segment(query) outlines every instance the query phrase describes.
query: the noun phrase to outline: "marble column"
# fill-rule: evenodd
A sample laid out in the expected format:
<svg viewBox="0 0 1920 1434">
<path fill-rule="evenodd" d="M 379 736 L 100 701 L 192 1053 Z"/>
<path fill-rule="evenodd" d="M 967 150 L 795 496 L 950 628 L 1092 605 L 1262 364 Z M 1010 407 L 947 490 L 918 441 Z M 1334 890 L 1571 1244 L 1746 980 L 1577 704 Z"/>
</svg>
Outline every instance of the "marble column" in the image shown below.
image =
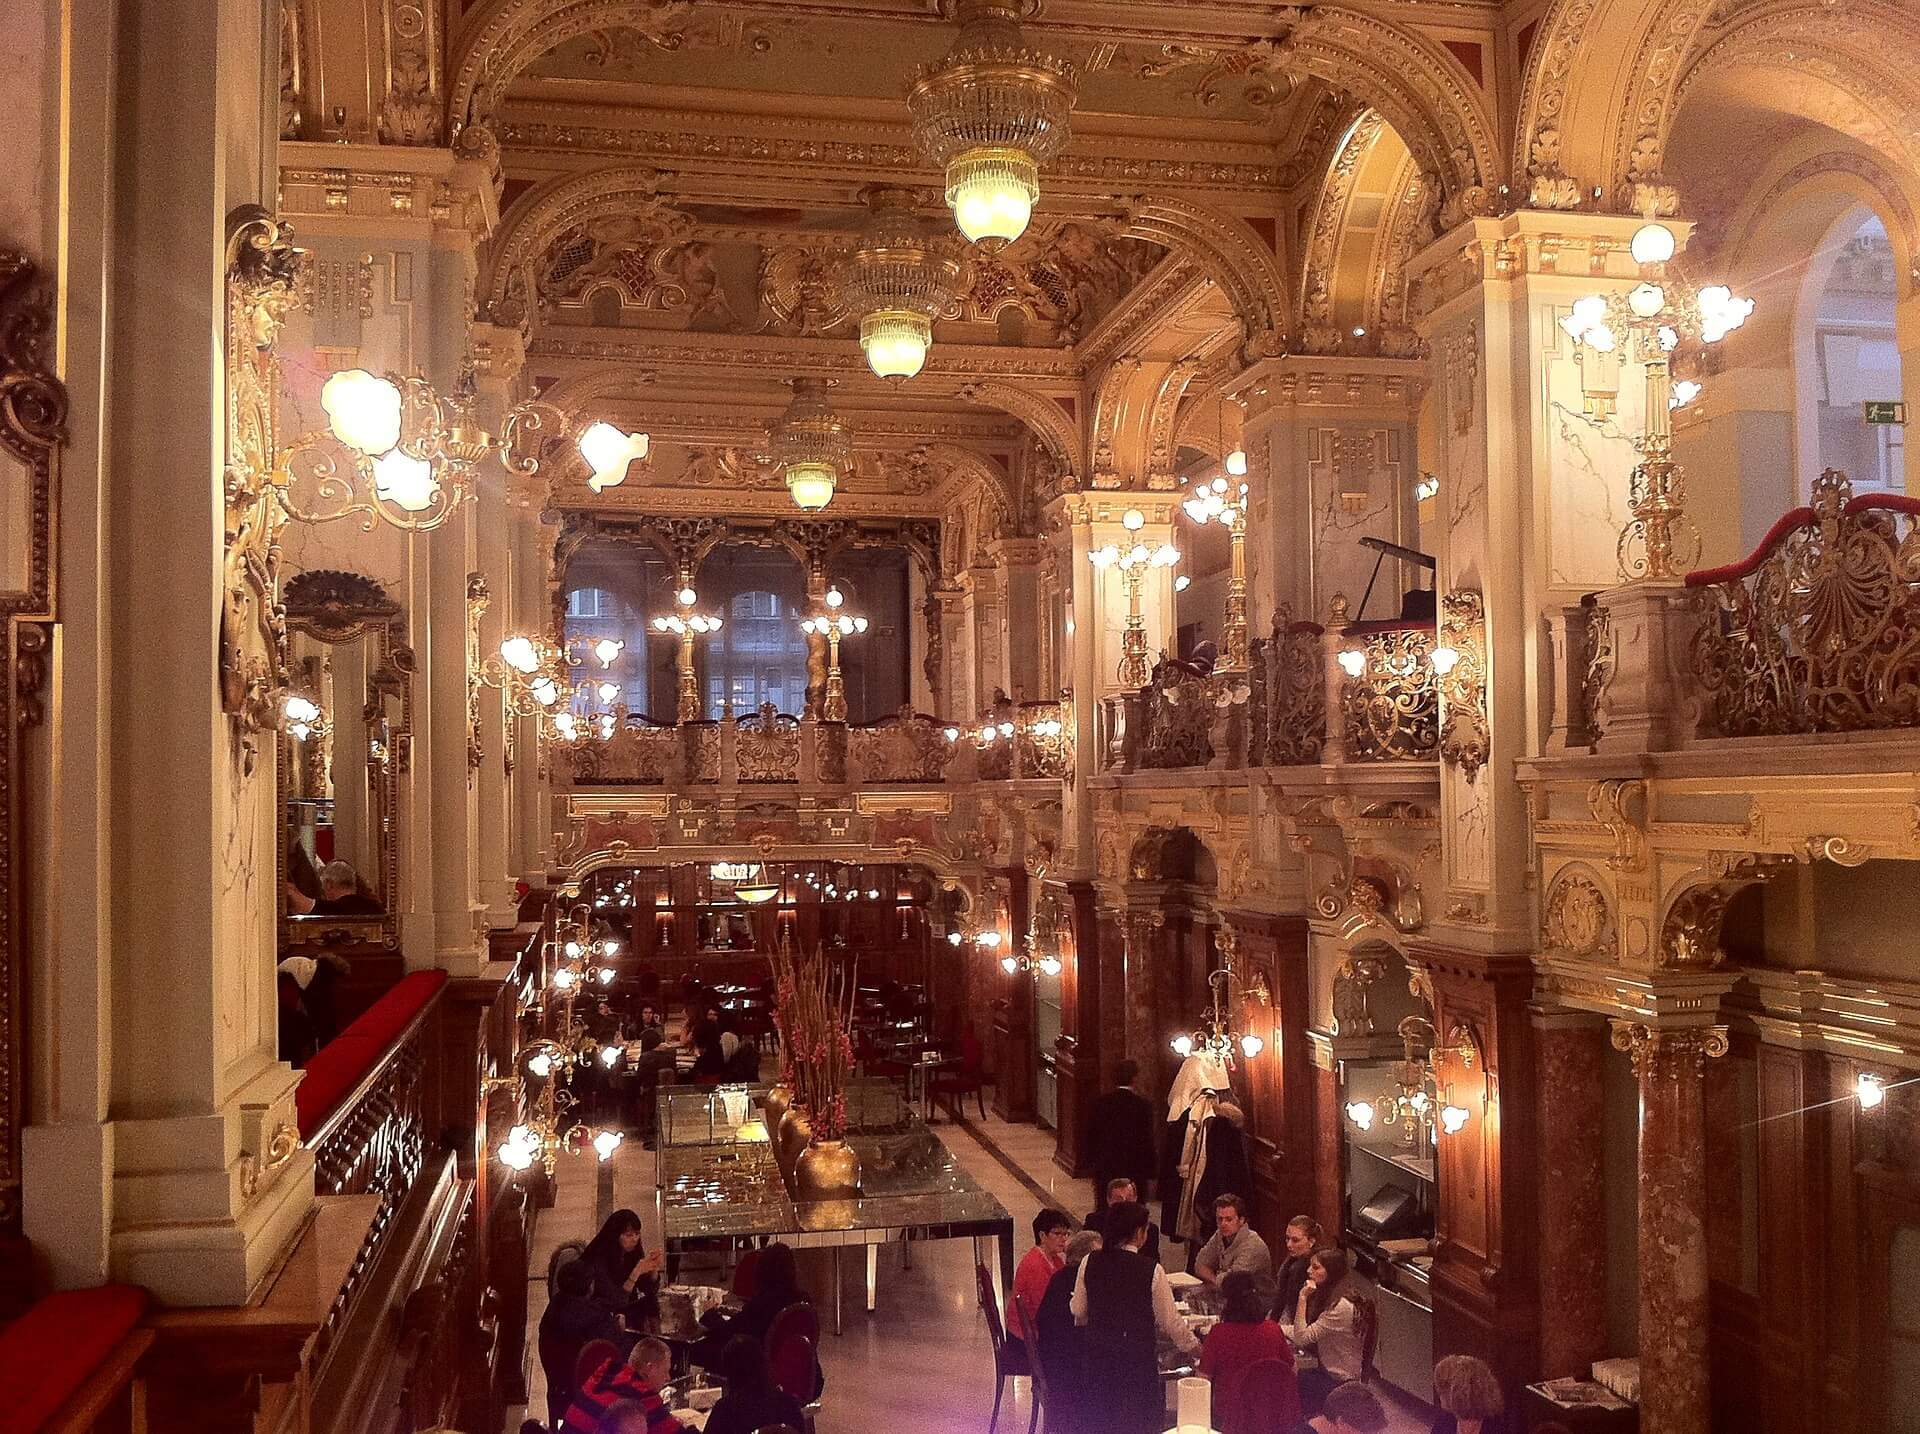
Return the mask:
<svg viewBox="0 0 1920 1434">
<path fill-rule="evenodd" d="M 1728 1050 L 1726 1027 L 1665 1028 L 1616 1019 L 1612 1023 L 1612 1045 L 1630 1054 L 1640 1093 L 1638 1199 L 1640 1369 L 1641 1373 L 1640 1428 L 1643 1434 L 1706 1434 L 1710 1427 L 1709 1337 L 1710 1332 L 1704 1063 Z"/>
<path fill-rule="evenodd" d="M 1156 895 L 1147 898 L 1153 905 L 1130 905 L 1119 914 L 1124 941 L 1124 1019 L 1126 1056 L 1140 1064 L 1143 1094 L 1163 1094 L 1167 1084 L 1164 1072 L 1170 1032 L 1164 1031 L 1169 1015 L 1163 1010 L 1161 969 L 1165 963 L 1165 919 Z"/>
<path fill-rule="evenodd" d="M 1054 695 L 1044 682 L 1042 664 L 1044 623 L 1047 611 L 1041 591 L 1040 568 L 1047 549 L 1042 539 L 1005 539 L 993 545 L 993 553 L 999 568 L 1000 598 L 995 644 L 1008 693 L 1017 700 L 1040 700 Z"/>
<path fill-rule="evenodd" d="M 1604 1203 L 1603 1077 L 1607 1040 L 1604 1022 L 1591 1014 L 1533 1006 L 1539 1115 L 1541 1374 L 1545 1377 L 1584 1376 L 1593 1361 L 1606 1355 L 1606 1227 Z"/>
<path fill-rule="evenodd" d="M 518 718 L 511 779 L 514 838 L 509 856 L 518 875 L 532 886 L 543 885 L 550 862 L 554 821 L 550 810 L 549 765 L 537 715 Z M 543 501 L 536 479 L 516 487 L 510 562 L 514 630 L 527 633 L 552 631 L 554 620 L 553 601 L 547 572 L 556 530 L 539 519 Z"/>
</svg>

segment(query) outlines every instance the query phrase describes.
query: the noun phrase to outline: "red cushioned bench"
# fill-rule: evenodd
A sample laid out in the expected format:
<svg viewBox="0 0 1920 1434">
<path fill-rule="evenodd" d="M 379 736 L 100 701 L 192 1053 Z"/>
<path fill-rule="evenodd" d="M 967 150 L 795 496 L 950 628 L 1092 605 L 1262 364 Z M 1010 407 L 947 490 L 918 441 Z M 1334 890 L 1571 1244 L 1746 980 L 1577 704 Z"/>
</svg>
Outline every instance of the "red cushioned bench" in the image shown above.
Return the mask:
<svg viewBox="0 0 1920 1434">
<path fill-rule="evenodd" d="M 309 1060 L 295 1097 L 301 1139 L 308 1140 L 375 1067 L 388 1048 L 442 988 L 448 977 L 442 970 L 416 972 L 405 977 Z"/>
<path fill-rule="evenodd" d="M 105 1414 L 131 1381 L 136 1363 L 155 1339 L 152 1331 L 135 1328 L 147 1309 L 148 1293 L 135 1285 L 111 1285 L 57 1293 L 40 1300 L 0 1332 L 0 1427 L 6 1434 L 87 1430 Z"/>
</svg>

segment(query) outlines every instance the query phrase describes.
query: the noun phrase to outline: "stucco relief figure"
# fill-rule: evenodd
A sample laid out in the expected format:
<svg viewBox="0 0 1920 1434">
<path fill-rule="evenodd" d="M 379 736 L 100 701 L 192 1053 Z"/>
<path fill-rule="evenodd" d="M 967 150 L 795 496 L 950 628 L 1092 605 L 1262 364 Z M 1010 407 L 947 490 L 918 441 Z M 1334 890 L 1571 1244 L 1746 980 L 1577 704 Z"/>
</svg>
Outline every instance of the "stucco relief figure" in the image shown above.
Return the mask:
<svg viewBox="0 0 1920 1434">
<path fill-rule="evenodd" d="M 1108 237 L 1089 225 L 1071 222 L 1061 225 L 1047 251 L 1028 264 L 1029 297 L 1039 319 L 1058 324 L 1070 337 L 1078 338 L 1118 303 L 1154 266 L 1160 251 L 1139 241 Z"/>
<path fill-rule="evenodd" d="M 713 260 L 713 245 L 704 241 L 693 241 L 673 251 L 664 258 L 660 268 L 673 278 L 684 293 L 689 328 L 705 330 L 730 330 L 737 326 L 735 312 Z"/>
</svg>

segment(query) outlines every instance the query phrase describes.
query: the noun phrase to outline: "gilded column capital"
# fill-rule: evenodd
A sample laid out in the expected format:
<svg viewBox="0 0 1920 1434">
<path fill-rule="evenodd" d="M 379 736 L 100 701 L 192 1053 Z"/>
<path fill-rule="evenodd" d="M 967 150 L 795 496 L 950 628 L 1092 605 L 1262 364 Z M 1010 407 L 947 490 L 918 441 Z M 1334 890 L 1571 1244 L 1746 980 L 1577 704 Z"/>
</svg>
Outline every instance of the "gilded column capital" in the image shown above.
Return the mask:
<svg viewBox="0 0 1920 1434">
<path fill-rule="evenodd" d="M 1681 1061 L 1686 1063 L 1690 1074 L 1697 1078 L 1703 1070 L 1705 1060 L 1725 1055 L 1729 1049 L 1728 1027 L 1724 1026 L 1669 1028 L 1617 1018 L 1610 1020 L 1612 1047 L 1629 1054 L 1636 1077 L 1644 1082 L 1664 1066 L 1669 1078 L 1679 1078 Z"/>
</svg>

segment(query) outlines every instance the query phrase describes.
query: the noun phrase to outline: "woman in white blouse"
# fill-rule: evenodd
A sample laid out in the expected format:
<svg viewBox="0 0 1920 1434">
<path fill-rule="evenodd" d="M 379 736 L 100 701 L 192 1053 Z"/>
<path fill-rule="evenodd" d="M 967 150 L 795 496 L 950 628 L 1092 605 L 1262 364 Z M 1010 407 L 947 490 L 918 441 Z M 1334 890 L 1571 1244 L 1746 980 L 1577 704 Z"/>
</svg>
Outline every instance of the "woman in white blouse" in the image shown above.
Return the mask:
<svg viewBox="0 0 1920 1434">
<path fill-rule="evenodd" d="M 1316 1251 L 1310 1259 L 1308 1276 L 1285 1328 L 1296 1349 L 1308 1349 L 1317 1357 L 1319 1368 L 1302 1368 L 1298 1380 L 1303 1410 L 1309 1416 L 1317 1413 L 1328 1392 L 1337 1384 L 1361 1379 L 1363 1358 L 1357 1308 L 1343 1291 L 1349 1270 L 1346 1254 L 1335 1247 Z"/>
</svg>

